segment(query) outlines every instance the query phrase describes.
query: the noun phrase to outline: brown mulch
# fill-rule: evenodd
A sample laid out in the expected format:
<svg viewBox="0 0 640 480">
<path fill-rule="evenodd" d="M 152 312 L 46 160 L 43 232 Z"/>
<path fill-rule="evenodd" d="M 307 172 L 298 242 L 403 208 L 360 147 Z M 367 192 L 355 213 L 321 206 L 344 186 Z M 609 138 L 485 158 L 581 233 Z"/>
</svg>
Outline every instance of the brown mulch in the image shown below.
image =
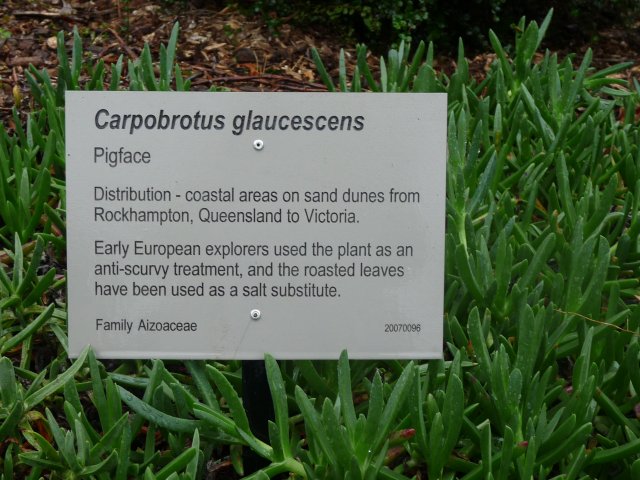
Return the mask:
<svg viewBox="0 0 640 480">
<path fill-rule="evenodd" d="M 24 98 L 28 91 L 24 78 L 24 71 L 31 64 L 40 69 L 46 69 L 52 78 L 57 74 L 57 31 L 70 32 L 76 26 L 82 38 L 85 54 L 109 64 L 116 62 L 120 55 L 134 59 L 139 56 L 145 43 L 149 44 L 156 58 L 160 43 L 167 43 L 173 25 L 177 20 L 180 24 L 177 58 L 185 76 L 192 80 L 192 90 L 205 90 L 215 86 L 234 90 L 269 91 L 325 91 L 316 76 L 309 50 L 314 45 L 333 69 L 340 46 L 337 39 L 283 25 L 276 35 L 261 20 L 248 18 L 233 8 L 216 8 L 214 2 L 207 2 L 203 8 L 183 1 L 150 3 L 138 0 L 94 1 L 35 0 L 31 1 L 7 0 L 0 3 L 0 111 L 5 114 Z M 68 52 L 71 48 L 71 36 L 66 34 Z M 347 57 L 354 55 L 351 48 Z"/>
<path fill-rule="evenodd" d="M 344 46 L 348 68 L 352 71 L 355 60 L 354 43 L 335 38 L 332 32 L 322 32 L 282 25 L 276 34 L 270 30 L 263 19 L 246 17 L 233 7 L 218 7 L 214 1 L 157 0 L 153 2 L 138 0 L 28 0 L 6 0 L 0 3 L 0 118 L 7 119 L 14 105 L 28 111 L 29 97 L 23 71 L 31 64 L 40 69 L 46 69 L 54 80 L 57 72 L 56 31 L 70 32 L 76 26 L 83 40 L 85 55 L 113 64 L 121 56 L 134 59 L 139 56 L 145 42 L 149 44 L 156 60 L 160 44 L 167 42 L 174 22 L 178 21 L 181 26 L 177 58 L 185 76 L 192 80 L 192 90 L 206 90 L 214 86 L 243 91 L 324 91 L 311 59 L 310 48 L 315 45 L 331 74 L 336 74 L 338 53 Z M 640 22 L 634 28 L 613 28 L 600 33 L 598 42 L 593 44 L 595 66 L 600 67 L 630 60 L 640 65 L 640 27 Z M 470 71 L 480 78 L 495 57 L 491 54 L 480 54 L 471 59 Z M 561 56 L 573 51 L 583 54 L 588 45 L 569 44 L 557 48 Z M 454 60 L 440 56 L 437 67 L 449 72 L 455 68 Z M 640 77 L 639 65 L 626 72 L 626 76 Z M 71 50 L 71 36 L 66 34 L 67 52 Z"/>
</svg>

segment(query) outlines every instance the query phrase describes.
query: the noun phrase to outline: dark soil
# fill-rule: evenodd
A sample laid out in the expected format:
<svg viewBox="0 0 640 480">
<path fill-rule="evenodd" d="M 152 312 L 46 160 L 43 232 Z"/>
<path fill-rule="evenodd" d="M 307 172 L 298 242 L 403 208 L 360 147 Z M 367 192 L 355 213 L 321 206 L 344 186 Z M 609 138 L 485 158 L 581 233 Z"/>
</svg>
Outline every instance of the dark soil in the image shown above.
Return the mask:
<svg viewBox="0 0 640 480">
<path fill-rule="evenodd" d="M 232 7 L 223 8 L 212 2 L 173 0 L 146 2 L 139 0 L 72 0 L 6 0 L 0 3 L 0 116 L 7 121 L 14 106 L 24 110 L 29 108 L 28 90 L 24 77 L 24 71 L 30 63 L 39 69 L 47 69 L 51 77 L 56 78 L 57 56 L 56 32 L 61 31 L 70 32 L 76 26 L 83 40 L 85 54 L 112 64 L 121 55 L 136 59 L 146 41 L 156 53 L 160 44 L 167 42 L 173 23 L 179 21 L 181 26 L 177 58 L 185 74 L 192 80 L 193 90 L 206 90 L 214 86 L 235 90 L 268 91 L 310 91 L 325 90 L 316 74 L 310 54 L 310 47 L 317 47 L 331 74 L 336 72 L 339 49 L 345 47 L 347 63 L 352 67 L 354 60 L 354 43 L 337 37 L 331 32 L 281 25 L 277 33 L 270 30 L 265 19 L 248 18 Z M 594 65 L 599 68 L 624 61 L 631 61 L 640 65 L 640 20 L 633 28 L 617 26 L 602 31 L 590 42 L 564 41 L 559 45 L 545 45 L 563 56 L 573 52 L 580 56 L 590 47 L 594 50 Z M 492 54 L 480 54 L 471 59 L 471 72 L 480 78 L 495 58 Z M 437 67 L 447 72 L 455 68 L 454 60 L 439 56 Z M 640 66 L 635 66 L 624 75 L 640 77 Z M 66 34 L 67 50 L 71 49 L 71 36 Z M 564 27 L 552 23 L 551 29 Z"/>
</svg>

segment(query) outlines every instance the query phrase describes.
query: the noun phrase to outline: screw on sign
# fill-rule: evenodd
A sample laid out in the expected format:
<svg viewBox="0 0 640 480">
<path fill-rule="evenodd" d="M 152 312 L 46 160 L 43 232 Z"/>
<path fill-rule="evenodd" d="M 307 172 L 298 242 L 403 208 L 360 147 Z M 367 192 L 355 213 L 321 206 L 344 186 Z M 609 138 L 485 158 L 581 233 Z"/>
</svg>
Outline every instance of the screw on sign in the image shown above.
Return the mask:
<svg viewBox="0 0 640 480">
<path fill-rule="evenodd" d="M 257 309 L 253 309 L 250 313 L 250 317 L 254 320 L 259 320 L 261 317 L 261 311 Z"/>
</svg>

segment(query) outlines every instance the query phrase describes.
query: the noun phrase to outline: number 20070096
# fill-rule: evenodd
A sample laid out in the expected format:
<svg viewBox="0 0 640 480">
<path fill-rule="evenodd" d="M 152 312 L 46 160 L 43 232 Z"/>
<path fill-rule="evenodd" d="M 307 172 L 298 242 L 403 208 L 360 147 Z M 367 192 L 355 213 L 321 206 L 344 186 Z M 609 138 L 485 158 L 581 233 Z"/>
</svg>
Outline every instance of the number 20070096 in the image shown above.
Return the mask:
<svg viewBox="0 0 640 480">
<path fill-rule="evenodd" d="M 385 323 L 384 326 L 384 333 L 419 333 L 421 330 L 421 324 L 415 323 Z"/>
</svg>

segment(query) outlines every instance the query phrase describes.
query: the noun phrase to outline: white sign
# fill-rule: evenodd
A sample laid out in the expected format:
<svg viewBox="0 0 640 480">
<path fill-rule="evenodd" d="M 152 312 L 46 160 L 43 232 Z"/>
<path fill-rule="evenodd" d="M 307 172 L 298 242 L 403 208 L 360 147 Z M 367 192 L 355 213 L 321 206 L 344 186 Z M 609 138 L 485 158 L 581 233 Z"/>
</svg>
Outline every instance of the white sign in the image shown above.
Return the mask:
<svg viewBox="0 0 640 480">
<path fill-rule="evenodd" d="M 335 359 L 345 347 L 351 358 L 439 358 L 442 354 L 446 141 L 446 94 L 362 94 L 66 92 L 69 354 L 76 357 L 88 343 L 101 358 L 197 358 L 260 359 L 266 351 L 281 359 Z"/>
</svg>

